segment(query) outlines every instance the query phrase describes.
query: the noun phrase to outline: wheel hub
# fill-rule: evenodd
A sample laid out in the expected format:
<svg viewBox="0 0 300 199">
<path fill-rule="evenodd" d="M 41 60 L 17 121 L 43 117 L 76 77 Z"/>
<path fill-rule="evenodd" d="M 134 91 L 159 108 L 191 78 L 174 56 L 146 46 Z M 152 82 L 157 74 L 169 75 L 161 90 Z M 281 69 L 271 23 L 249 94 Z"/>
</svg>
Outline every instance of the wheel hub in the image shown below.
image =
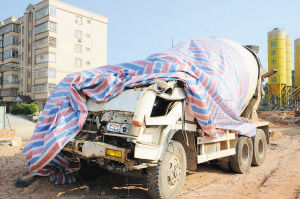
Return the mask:
<svg viewBox="0 0 300 199">
<path fill-rule="evenodd" d="M 249 157 L 249 147 L 247 143 L 246 142 L 243 146 L 242 151 L 242 157 L 243 161 L 247 161 Z"/>
<path fill-rule="evenodd" d="M 176 184 L 179 180 L 181 175 L 181 165 L 179 159 L 175 156 L 174 156 L 170 159 L 169 164 L 169 169 L 167 178 L 168 182 L 168 185 L 172 187 L 176 185 Z"/>
</svg>

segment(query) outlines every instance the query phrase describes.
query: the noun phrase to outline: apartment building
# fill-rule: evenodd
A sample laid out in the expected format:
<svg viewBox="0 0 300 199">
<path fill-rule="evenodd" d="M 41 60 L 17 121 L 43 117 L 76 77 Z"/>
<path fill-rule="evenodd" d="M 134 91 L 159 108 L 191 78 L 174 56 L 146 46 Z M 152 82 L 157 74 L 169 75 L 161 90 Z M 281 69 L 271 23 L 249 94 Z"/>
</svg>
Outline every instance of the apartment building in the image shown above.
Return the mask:
<svg viewBox="0 0 300 199">
<path fill-rule="evenodd" d="M 3 33 L 0 37 L 0 47 L 2 42 L 2 62 L 0 54 L 0 67 L 2 83 L 0 95 L 3 102 L 7 103 L 22 99 L 30 99 L 39 105 L 40 109 L 43 107 L 50 92 L 67 74 L 103 65 L 106 65 L 107 49 L 107 28 L 108 18 L 73 6 L 57 0 L 45 0 L 35 5 L 29 5 L 26 10 L 23 16 L 19 18 L 11 18 L 4 21 L 0 28 L 0 34 L 3 27 L 10 25 L 12 31 Z M 3 45 L 7 43 L 12 43 L 6 47 Z M 10 92 L 5 92 L 6 88 Z"/>
<path fill-rule="evenodd" d="M 0 29 L 0 93 L 2 102 L 11 103 L 18 93 L 19 82 L 18 78 L 19 72 L 19 65 L 20 61 L 18 57 L 19 34 L 20 30 L 19 19 L 14 17 L 11 17 L 1 23 L 0 24 L 1 28 Z"/>
</svg>

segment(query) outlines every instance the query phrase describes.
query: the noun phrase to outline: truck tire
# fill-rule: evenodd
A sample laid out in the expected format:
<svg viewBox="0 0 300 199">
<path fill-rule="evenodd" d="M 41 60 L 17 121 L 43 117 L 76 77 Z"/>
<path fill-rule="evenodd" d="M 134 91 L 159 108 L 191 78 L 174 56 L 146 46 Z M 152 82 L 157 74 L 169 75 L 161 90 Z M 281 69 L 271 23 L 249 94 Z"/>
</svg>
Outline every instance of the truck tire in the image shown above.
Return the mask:
<svg viewBox="0 0 300 199">
<path fill-rule="evenodd" d="M 230 164 L 229 157 L 226 157 L 218 159 L 220 169 L 227 172 L 231 172 L 232 170 Z"/>
<path fill-rule="evenodd" d="M 236 146 L 236 153 L 237 154 L 230 156 L 230 163 L 232 170 L 236 172 L 241 174 L 246 173 L 249 171 L 252 162 L 253 152 L 253 148 L 252 139 L 248 137 L 240 136 L 239 137 Z"/>
<path fill-rule="evenodd" d="M 154 199 L 173 199 L 178 197 L 183 187 L 185 181 L 186 171 L 186 154 L 182 144 L 176 141 L 171 141 L 168 145 L 165 151 L 162 155 L 162 159 L 159 161 L 157 166 L 148 169 L 148 174 L 147 178 L 148 190 L 150 197 Z"/>
<path fill-rule="evenodd" d="M 267 147 L 266 135 L 262 129 L 257 129 L 256 137 L 255 135 L 252 139 L 253 143 L 253 156 L 252 165 L 257 166 L 258 166 L 262 165 L 266 157 Z"/>
</svg>

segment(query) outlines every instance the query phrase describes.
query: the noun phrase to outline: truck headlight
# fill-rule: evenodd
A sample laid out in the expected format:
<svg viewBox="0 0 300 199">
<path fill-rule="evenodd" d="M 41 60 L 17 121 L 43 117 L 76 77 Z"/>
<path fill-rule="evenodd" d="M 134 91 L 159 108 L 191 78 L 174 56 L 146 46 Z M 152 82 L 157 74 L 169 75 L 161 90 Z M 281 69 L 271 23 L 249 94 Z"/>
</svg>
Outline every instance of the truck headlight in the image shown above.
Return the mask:
<svg viewBox="0 0 300 199">
<path fill-rule="evenodd" d="M 106 130 L 112 132 L 126 134 L 128 134 L 129 130 L 129 128 L 127 124 L 112 123 L 108 123 L 106 127 Z"/>
</svg>

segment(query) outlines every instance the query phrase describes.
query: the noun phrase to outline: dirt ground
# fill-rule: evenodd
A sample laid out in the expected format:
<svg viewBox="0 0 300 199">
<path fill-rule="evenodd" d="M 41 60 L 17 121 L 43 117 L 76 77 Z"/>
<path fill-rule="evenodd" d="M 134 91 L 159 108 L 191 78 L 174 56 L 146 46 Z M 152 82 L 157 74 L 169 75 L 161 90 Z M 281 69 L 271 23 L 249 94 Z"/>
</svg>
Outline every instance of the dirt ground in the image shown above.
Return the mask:
<svg viewBox="0 0 300 199">
<path fill-rule="evenodd" d="M 300 127 L 282 127 L 278 126 L 271 129 L 275 131 L 271 140 L 270 148 L 265 163 L 261 166 L 251 168 L 249 173 L 245 174 L 226 173 L 222 171 L 215 165 L 204 164 L 199 166 L 197 171 L 193 172 L 188 172 L 185 185 L 180 197 L 182 199 L 188 198 L 215 199 L 240 199 L 247 198 L 274 199 L 281 198 L 300 199 Z M 70 185 L 55 185 L 49 184 L 47 176 L 40 178 L 27 188 L 17 188 L 13 185 L 15 181 L 26 173 L 26 165 L 24 156 L 20 149 L 10 146 L 0 146 L 0 198 L 94 198 L 104 199 L 109 198 L 148 198 L 147 189 L 142 178 L 138 179 L 127 178 L 116 174 L 105 174 L 92 181 Z"/>
</svg>

